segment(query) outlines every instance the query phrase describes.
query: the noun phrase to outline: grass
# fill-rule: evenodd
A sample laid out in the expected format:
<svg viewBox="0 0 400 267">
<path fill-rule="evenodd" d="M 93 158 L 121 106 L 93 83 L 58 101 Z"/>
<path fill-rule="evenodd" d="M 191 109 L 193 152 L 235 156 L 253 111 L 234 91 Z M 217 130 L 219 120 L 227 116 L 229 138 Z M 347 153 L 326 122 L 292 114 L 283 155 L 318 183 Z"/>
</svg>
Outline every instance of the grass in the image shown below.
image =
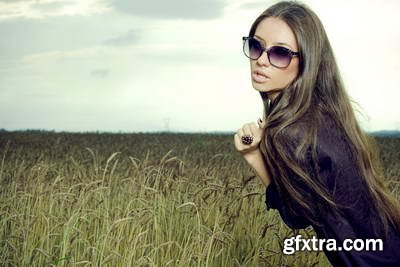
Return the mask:
<svg viewBox="0 0 400 267">
<path fill-rule="evenodd" d="M 323 252 L 297 252 L 292 255 L 283 255 L 283 239 L 300 234 L 304 237 L 316 235 L 311 227 L 301 230 L 292 230 L 284 224 L 276 210 L 265 211 L 265 192 L 259 179 L 248 165 L 234 149 L 233 135 L 175 134 L 82 134 L 35 132 L 0 132 L 0 266 L 248 266 L 329 266 Z M 398 192 L 399 163 L 400 139 L 378 137 L 378 141 L 387 177 L 391 183 L 393 192 Z"/>
</svg>

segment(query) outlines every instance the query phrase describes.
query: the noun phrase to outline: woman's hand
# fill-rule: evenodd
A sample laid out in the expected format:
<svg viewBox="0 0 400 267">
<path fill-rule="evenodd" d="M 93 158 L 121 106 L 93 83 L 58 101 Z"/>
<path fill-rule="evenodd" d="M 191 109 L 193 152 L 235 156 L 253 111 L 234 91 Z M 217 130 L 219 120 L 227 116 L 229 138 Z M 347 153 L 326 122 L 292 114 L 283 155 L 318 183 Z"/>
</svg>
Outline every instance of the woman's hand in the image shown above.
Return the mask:
<svg viewBox="0 0 400 267">
<path fill-rule="evenodd" d="M 259 145 L 261 141 L 261 138 L 263 138 L 265 129 L 265 118 L 263 122 L 260 118 L 256 123 L 253 122 L 245 124 L 240 128 L 234 136 L 234 142 L 236 150 L 240 152 L 245 158 L 249 155 L 255 152 L 259 149 Z M 243 135 L 249 135 L 253 136 L 253 141 L 251 144 L 247 145 L 242 143 L 241 139 Z"/>
<path fill-rule="evenodd" d="M 270 175 L 263 160 L 263 156 L 259 148 L 259 144 L 264 136 L 264 132 L 266 127 L 265 118 L 263 122 L 259 119 L 257 123 L 248 123 L 238 130 L 234 137 L 234 141 L 236 149 L 241 152 L 244 158 L 251 167 L 255 170 L 257 174 L 260 178 L 264 186 L 266 187 L 270 184 L 271 180 Z M 246 145 L 241 142 L 241 137 L 245 134 L 249 134 L 254 137 L 253 141 L 250 145 Z"/>
</svg>

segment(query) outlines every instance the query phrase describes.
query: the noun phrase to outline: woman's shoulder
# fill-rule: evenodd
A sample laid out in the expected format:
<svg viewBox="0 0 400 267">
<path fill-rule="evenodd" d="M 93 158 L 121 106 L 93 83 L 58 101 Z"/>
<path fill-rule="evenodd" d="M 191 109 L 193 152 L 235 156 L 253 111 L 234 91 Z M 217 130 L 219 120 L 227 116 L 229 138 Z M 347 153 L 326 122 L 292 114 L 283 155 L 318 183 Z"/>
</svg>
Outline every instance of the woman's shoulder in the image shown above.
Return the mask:
<svg viewBox="0 0 400 267">
<path fill-rule="evenodd" d="M 317 111 L 313 112 L 309 112 L 295 123 L 290 126 L 284 133 L 291 139 L 297 142 L 304 140 L 310 137 L 309 141 L 314 138 L 318 147 L 325 149 L 343 148 L 349 145 L 348 139 L 343 128 L 338 121 L 334 119 L 334 116 L 327 112 Z"/>
<path fill-rule="evenodd" d="M 354 166 L 355 156 L 351 147 L 352 147 L 343 129 L 330 113 L 320 111 L 318 115 L 317 110 L 314 114 L 310 113 L 303 117 L 295 123 L 291 125 L 284 131 L 283 135 L 286 141 L 285 151 L 306 164 L 308 164 L 311 153 L 315 148 L 318 163 L 325 165 L 329 162 L 333 166 L 339 167 Z M 303 153 L 307 151 L 306 155 Z"/>
<path fill-rule="evenodd" d="M 331 137 L 332 138 L 340 133 L 341 129 L 338 123 L 334 118 L 334 116 L 327 112 L 319 111 L 309 111 L 303 116 L 294 123 L 290 125 L 287 132 L 291 132 L 294 133 L 294 137 L 301 138 L 306 137 L 311 130 L 315 129 L 318 134 L 322 137 L 327 138 Z"/>
<path fill-rule="evenodd" d="M 338 163 L 351 162 L 354 160 L 354 155 L 351 143 L 345 132 L 344 128 L 328 113 L 321 113 L 319 125 L 317 135 L 317 143 L 318 149 L 329 155 L 334 160 Z"/>
</svg>

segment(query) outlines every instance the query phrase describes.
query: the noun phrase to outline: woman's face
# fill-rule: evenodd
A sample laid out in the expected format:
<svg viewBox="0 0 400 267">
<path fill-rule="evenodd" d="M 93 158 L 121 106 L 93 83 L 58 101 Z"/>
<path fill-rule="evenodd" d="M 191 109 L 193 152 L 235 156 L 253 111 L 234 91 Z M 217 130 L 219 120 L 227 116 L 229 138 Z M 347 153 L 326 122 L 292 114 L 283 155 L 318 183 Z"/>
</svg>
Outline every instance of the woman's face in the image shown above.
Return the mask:
<svg viewBox="0 0 400 267">
<path fill-rule="evenodd" d="M 256 60 L 250 59 L 251 73 L 252 84 L 255 89 L 261 92 L 267 92 L 276 89 L 282 89 L 295 79 L 297 77 L 299 70 L 299 57 L 293 57 L 289 65 L 285 68 L 278 68 L 270 64 L 268 57 L 266 52 L 263 52 L 261 56 Z M 281 19 L 273 17 L 268 17 L 260 22 L 257 27 L 254 36 L 264 47 L 268 48 L 274 45 L 279 45 L 287 48 L 295 52 L 298 52 L 298 47 L 294 33 L 288 25 Z M 254 79 L 255 71 L 259 71 L 270 78 L 263 81 L 257 81 Z M 269 99 L 274 99 L 279 92 L 268 94 Z"/>
</svg>

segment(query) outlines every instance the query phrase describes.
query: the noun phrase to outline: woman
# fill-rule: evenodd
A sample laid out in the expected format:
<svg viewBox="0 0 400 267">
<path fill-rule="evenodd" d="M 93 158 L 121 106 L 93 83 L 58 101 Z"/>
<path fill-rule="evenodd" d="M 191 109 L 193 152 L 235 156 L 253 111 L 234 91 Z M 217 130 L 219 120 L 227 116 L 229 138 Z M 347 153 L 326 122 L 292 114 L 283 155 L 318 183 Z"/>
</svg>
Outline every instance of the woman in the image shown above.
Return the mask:
<svg viewBox="0 0 400 267">
<path fill-rule="evenodd" d="M 379 159 L 367 137 L 360 128 L 355 118 L 349 98 L 344 88 L 330 44 L 322 24 L 313 11 L 301 3 L 284 1 L 271 6 L 260 15 L 252 25 L 248 36 L 243 38 L 243 49 L 246 56 L 250 58 L 250 64 L 253 87 L 260 92 L 264 105 L 265 120 L 246 124 L 238 130 L 234 137 L 235 147 L 256 171 L 266 188 L 266 201 L 267 209 L 278 209 L 283 220 L 290 228 L 301 229 L 311 225 L 314 229 L 319 239 L 335 239 L 340 247 L 345 239 L 362 239 L 379 238 L 383 240 L 383 251 L 351 250 L 331 251 L 323 247 L 325 254 L 333 266 L 400 266 L 400 205 L 396 198 L 390 194 L 380 173 Z"/>
</svg>

